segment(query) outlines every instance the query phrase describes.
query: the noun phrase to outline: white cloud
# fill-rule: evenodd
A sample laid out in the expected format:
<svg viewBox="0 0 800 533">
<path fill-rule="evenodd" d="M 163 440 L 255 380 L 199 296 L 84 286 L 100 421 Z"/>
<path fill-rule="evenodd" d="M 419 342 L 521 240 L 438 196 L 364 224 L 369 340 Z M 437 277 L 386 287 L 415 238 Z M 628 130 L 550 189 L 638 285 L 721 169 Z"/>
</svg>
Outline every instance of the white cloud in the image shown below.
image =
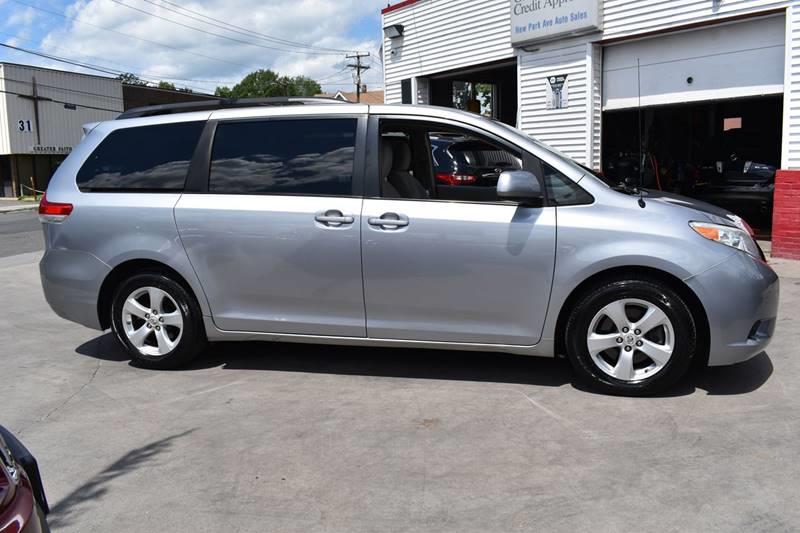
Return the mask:
<svg viewBox="0 0 800 533">
<path fill-rule="evenodd" d="M 41 17 L 41 13 L 30 7 L 20 7 L 17 4 L 15 9 L 10 6 L 4 8 L 9 10 L 8 16 L 3 19 L 2 26 L 4 37 L 4 43 L 14 46 L 25 46 L 20 42 L 32 38 L 36 35 L 37 29 L 37 24 Z"/>
<path fill-rule="evenodd" d="M 184 82 L 194 87 L 212 91 L 216 81 L 237 81 L 250 71 L 260 68 L 270 68 L 283 74 L 302 75 L 344 83 L 351 82 L 346 72 L 341 72 L 345 63 L 344 54 L 322 55 L 295 53 L 302 49 L 224 30 L 161 8 L 178 9 L 172 4 L 164 3 L 161 7 L 139 0 L 119 0 L 129 5 L 196 28 L 261 45 L 255 46 L 213 36 L 135 11 L 108 0 L 80 0 L 68 6 L 66 14 L 93 25 L 67 21 L 42 39 L 42 51 L 95 63 L 102 57 L 106 65 L 128 65 L 152 78 L 180 78 L 196 80 L 213 80 L 208 82 Z M 348 29 L 366 16 L 376 16 L 387 0 L 236 0 L 196 0 L 187 3 L 177 0 L 175 4 L 221 21 L 271 36 L 327 48 L 377 51 L 380 44 L 379 19 L 375 18 L 375 35 L 347 37 Z M 374 66 L 364 77 L 371 87 L 382 85 L 382 72 Z M 99 26 L 141 38 L 135 39 L 103 30 Z M 323 84 L 323 88 L 351 90 L 351 87 Z"/>
<path fill-rule="evenodd" d="M 31 25 L 37 18 L 39 14 L 36 10 L 28 6 L 27 8 L 14 10 L 5 20 L 4 25 L 8 28 L 17 28 L 21 26 L 26 27 Z"/>
</svg>

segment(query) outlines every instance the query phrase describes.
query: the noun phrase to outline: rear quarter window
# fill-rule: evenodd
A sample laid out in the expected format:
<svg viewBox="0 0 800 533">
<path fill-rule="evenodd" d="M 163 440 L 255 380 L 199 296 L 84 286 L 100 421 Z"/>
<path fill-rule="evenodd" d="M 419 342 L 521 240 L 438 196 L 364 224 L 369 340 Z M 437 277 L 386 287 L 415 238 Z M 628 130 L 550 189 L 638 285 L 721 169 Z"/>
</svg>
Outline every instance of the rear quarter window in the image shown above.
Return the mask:
<svg viewBox="0 0 800 533">
<path fill-rule="evenodd" d="M 77 185 L 82 192 L 166 192 L 183 190 L 194 150 L 206 122 L 196 121 L 119 129 L 110 133 L 100 144 L 84 163 L 77 175 Z"/>
</svg>

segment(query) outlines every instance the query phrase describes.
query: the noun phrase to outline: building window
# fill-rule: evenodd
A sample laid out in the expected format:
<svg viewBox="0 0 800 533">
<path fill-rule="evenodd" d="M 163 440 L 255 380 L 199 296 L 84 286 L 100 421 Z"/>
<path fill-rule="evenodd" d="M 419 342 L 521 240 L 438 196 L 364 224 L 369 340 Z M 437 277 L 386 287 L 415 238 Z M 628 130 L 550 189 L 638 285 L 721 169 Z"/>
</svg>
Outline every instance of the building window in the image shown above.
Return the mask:
<svg viewBox="0 0 800 533">
<path fill-rule="evenodd" d="M 401 81 L 401 96 L 403 104 L 412 104 L 412 88 L 411 79 L 406 79 Z"/>
<path fill-rule="evenodd" d="M 452 84 L 452 94 L 453 98 L 452 103 L 454 108 L 470 112 L 492 118 L 496 116 L 495 110 L 496 106 L 496 94 L 495 85 L 488 83 L 480 83 L 461 81 L 454 81 Z"/>
</svg>

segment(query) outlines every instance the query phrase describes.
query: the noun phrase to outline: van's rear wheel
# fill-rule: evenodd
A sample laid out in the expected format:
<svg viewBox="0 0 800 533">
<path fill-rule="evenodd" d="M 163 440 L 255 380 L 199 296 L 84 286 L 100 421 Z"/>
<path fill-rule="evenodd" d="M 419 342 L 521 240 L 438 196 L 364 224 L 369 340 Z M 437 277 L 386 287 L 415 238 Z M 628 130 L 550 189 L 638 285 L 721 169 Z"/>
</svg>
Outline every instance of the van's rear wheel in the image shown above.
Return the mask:
<svg viewBox="0 0 800 533">
<path fill-rule="evenodd" d="M 170 369 L 186 364 L 203 350 L 207 343 L 200 309 L 196 301 L 183 286 L 162 273 L 153 272 L 138 274 L 128 279 L 117 288 L 112 303 L 112 328 L 118 340 L 136 363 L 140 366 L 157 369 Z"/>
<path fill-rule="evenodd" d="M 691 312 L 680 296 L 669 287 L 656 281 L 642 279 L 613 280 L 588 291 L 578 302 L 571 314 L 566 327 L 566 343 L 569 359 L 579 377 L 594 387 L 613 394 L 637 395 L 653 394 L 673 385 L 685 375 L 696 353 L 697 341 L 696 327 Z"/>
</svg>

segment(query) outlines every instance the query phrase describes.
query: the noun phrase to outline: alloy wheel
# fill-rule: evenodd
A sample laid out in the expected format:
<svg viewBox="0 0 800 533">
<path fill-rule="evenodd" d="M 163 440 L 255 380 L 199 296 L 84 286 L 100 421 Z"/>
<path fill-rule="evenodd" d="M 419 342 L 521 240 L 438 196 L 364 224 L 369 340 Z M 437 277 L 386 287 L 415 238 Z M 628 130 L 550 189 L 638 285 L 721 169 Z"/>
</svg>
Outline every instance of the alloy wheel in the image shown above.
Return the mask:
<svg viewBox="0 0 800 533">
<path fill-rule="evenodd" d="M 175 300 L 164 290 L 154 287 L 141 287 L 132 292 L 126 299 L 122 309 L 122 320 L 125 334 L 132 345 L 143 355 L 154 356 L 163 356 L 169 354 L 180 342 L 184 327 L 183 316 Z"/>
<path fill-rule="evenodd" d="M 587 335 L 587 345 L 590 356 L 600 370 L 615 379 L 627 382 L 633 382 L 654 376 L 666 366 L 673 354 L 675 343 L 675 333 L 672 323 L 664 311 L 655 304 L 639 299 L 620 299 L 610 303 L 597 312 L 591 322 Z"/>
</svg>

